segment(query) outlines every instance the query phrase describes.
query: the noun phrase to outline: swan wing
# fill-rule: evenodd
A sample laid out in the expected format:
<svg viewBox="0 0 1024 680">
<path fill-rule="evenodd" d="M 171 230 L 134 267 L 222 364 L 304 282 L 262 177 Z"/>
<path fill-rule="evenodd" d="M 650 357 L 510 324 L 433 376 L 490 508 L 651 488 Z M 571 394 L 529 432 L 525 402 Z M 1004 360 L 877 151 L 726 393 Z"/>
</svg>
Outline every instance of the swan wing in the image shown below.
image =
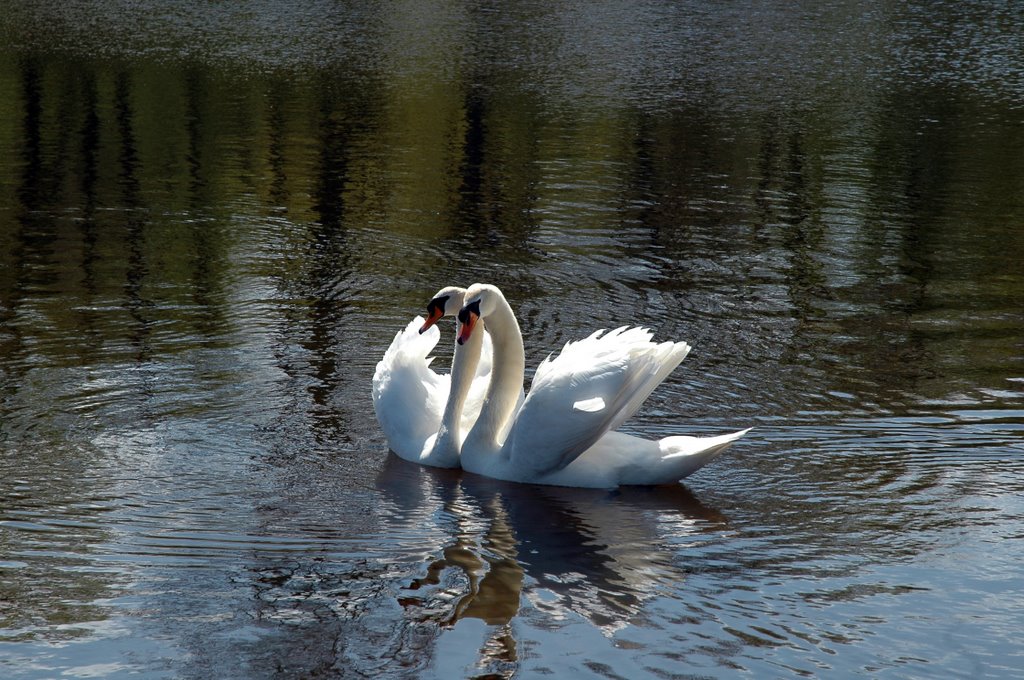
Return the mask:
<svg viewBox="0 0 1024 680">
<path fill-rule="evenodd" d="M 600 439 L 608 431 L 620 425 L 634 413 L 650 393 L 685 357 L 689 350 L 687 343 L 664 342 L 655 344 L 648 329 L 623 327 L 609 332 L 599 331 L 580 341 L 568 343 L 557 356 L 547 358 L 537 370 L 529 393 L 517 415 L 504 447 L 512 467 L 528 476 L 542 476 L 564 468 Z"/>
<path fill-rule="evenodd" d="M 403 458 L 417 460 L 427 439 L 438 431 L 450 387 L 450 376 L 439 374 L 429 367 L 432 359 L 427 357 L 440 339 L 440 330 L 435 325 L 420 335 L 419 329 L 425 321 L 419 315 L 397 334 L 376 367 L 372 383 L 372 396 L 376 416 L 392 450 Z"/>
</svg>

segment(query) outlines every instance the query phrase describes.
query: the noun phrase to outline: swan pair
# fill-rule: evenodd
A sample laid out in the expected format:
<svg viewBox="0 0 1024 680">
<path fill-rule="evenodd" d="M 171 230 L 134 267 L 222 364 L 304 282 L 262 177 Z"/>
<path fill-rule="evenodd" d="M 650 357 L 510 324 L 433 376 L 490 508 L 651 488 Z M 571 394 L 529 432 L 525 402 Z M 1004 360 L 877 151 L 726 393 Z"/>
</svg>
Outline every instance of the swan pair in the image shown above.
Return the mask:
<svg viewBox="0 0 1024 680">
<path fill-rule="evenodd" d="M 377 367 L 373 382 L 373 398 L 376 414 L 392 450 L 406 460 L 441 467 L 461 467 L 470 472 L 508 481 L 592 488 L 675 483 L 710 461 L 748 430 L 710 438 L 675 436 L 652 441 L 616 431 L 691 350 L 685 342 L 651 342 L 652 334 L 647 329 L 623 327 L 609 332 L 599 331 L 582 340 L 568 343 L 557 356 L 547 358 L 536 370 L 528 397 L 522 398 L 525 358 L 521 332 L 511 307 L 497 286 L 476 283 L 468 289 L 445 287 L 430 300 L 427 319 L 418 317 L 397 335 Z M 458 315 L 459 329 L 450 377 L 430 370 L 427 356 L 440 338 L 435 322 L 448 315 Z"/>
</svg>

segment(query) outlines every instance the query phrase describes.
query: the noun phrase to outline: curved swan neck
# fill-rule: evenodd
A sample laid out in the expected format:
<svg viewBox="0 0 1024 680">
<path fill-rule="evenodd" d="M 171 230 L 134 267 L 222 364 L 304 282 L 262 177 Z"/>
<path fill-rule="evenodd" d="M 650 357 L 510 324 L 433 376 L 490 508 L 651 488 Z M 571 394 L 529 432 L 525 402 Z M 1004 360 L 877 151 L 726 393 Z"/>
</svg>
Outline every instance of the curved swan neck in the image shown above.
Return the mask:
<svg viewBox="0 0 1024 680">
<path fill-rule="evenodd" d="M 468 437 L 464 449 L 495 451 L 500 448 L 499 435 L 513 414 L 523 385 L 525 362 L 523 340 L 516 318 L 510 306 L 500 293 L 496 293 L 496 309 L 485 318 L 491 337 L 493 349 L 492 376 L 479 417 Z"/>
<path fill-rule="evenodd" d="M 460 421 L 462 412 L 478 367 L 482 352 L 484 329 L 482 325 L 463 345 L 456 344 L 452 363 L 450 391 L 434 446 L 432 455 L 437 457 L 439 463 L 455 467 L 459 464 L 461 436 Z"/>
</svg>

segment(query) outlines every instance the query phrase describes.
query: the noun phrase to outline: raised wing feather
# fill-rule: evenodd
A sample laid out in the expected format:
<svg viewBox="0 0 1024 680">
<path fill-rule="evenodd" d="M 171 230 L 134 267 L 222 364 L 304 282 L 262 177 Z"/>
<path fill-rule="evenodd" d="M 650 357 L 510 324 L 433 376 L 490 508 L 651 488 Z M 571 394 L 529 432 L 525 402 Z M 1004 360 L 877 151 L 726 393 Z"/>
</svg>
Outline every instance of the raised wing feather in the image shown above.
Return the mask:
<svg viewBox="0 0 1024 680">
<path fill-rule="evenodd" d="M 418 331 L 425 319 L 418 316 L 397 334 L 381 360 L 377 364 L 372 385 L 373 402 L 377 418 L 392 450 L 405 457 L 418 455 L 427 437 L 437 432 L 450 388 L 450 376 L 439 374 L 430 368 L 428 355 L 435 347 L 440 337 L 440 330 L 435 325 L 421 335 Z"/>
<path fill-rule="evenodd" d="M 620 425 L 634 413 L 650 393 L 685 356 L 690 348 L 684 343 L 653 343 L 648 329 L 623 327 L 609 332 L 599 331 L 581 341 L 568 343 L 557 357 L 546 359 L 537 370 L 528 396 L 517 416 L 504 448 L 516 468 L 542 475 L 564 468 L 596 442 L 602 435 Z"/>
</svg>

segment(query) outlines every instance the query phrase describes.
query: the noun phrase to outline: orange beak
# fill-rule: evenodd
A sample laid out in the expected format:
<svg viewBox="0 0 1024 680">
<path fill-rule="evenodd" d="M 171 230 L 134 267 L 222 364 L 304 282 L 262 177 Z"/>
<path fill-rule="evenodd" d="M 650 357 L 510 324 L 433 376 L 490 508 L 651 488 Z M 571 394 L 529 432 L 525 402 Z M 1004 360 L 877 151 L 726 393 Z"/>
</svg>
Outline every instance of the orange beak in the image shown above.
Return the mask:
<svg viewBox="0 0 1024 680">
<path fill-rule="evenodd" d="M 422 334 L 432 326 L 438 322 L 443 316 L 443 309 L 436 307 L 432 307 L 429 311 L 429 315 L 420 329 L 418 333 Z"/>
<path fill-rule="evenodd" d="M 471 336 L 479 316 L 470 312 L 465 323 L 460 324 L 459 333 L 457 339 L 458 344 L 461 345 L 465 343 Z"/>
</svg>

